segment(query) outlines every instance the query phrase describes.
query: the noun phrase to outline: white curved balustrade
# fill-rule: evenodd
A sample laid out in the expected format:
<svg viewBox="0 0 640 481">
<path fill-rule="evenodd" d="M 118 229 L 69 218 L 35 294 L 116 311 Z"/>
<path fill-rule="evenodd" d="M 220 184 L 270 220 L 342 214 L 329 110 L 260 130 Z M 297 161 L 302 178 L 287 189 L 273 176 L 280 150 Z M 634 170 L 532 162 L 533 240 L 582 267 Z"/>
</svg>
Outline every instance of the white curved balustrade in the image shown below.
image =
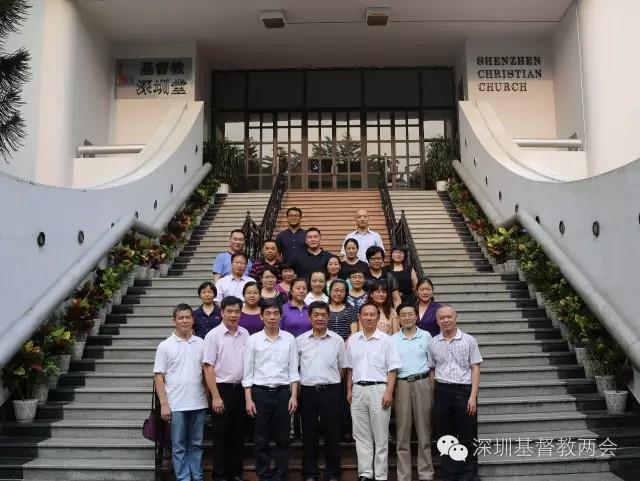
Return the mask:
<svg viewBox="0 0 640 481">
<path fill-rule="evenodd" d="M 63 299 L 64 286 L 76 286 L 111 246 L 131 227 L 156 235 L 207 173 L 210 165 L 202 166 L 203 123 L 203 103 L 182 104 L 170 123 L 161 127 L 164 138 L 155 137 L 141 152 L 132 169 L 97 187 L 81 188 L 63 188 L 37 184 L 0 173 L 0 224 L 2 228 L 0 235 L 0 296 L 3 312 L 0 318 L 0 364 L 4 363 L 24 340 L 29 337 L 58 298 Z M 38 246 L 38 237 L 44 238 L 44 245 Z M 80 159 L 84 161 L 96 161 L 102 159 Z"/>
<path fill-rule="evenodd" d="M 640 291 L 638 277 L 640 273 L 640 160 L 595 177 L 586 178 L 586 163 L 582 163 L 584 152 L 540 151 L 532 158 L 530 152 L 520 149 L 508 135 L 488 103 L 459 102 L 461 162 L 454 162 L 454 166 L 494 225 L 503 225 L 519 221 L 542 246 L 545 251 L 559 266 L 565 276 L 630 357 L 636 368 L 640 367 L 640 317 L 637 296 Z"/>
</svg>

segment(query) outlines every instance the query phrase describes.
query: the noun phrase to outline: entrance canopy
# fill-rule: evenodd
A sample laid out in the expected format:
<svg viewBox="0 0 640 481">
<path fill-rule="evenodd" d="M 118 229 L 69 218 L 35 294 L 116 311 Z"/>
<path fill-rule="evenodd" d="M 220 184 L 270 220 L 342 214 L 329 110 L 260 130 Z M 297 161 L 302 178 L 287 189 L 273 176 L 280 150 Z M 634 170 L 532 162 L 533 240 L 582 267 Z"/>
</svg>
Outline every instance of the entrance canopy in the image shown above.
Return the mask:
<svg viewBox="0 0 640 481">
<path fill-rule="evenodd" d="M 381 27 L 366 26 L 365 8 L 385 6 L 376 1 L 352 0 L 324 0 L 320 2 L 292 0 L 244 0 L 240 1 L 218 0 L 77 0 L 77 4 L 113 42 L 165 44 L 179 42 L 196 42 L 205 52 L 213 69 L 301 68 L 375 66 L 454 65 L 466 37 L 487 35 L 508 37 L 549 35 L 573 0 L 538 0 L 534 2 L 506 0 L 405 0 L 387 3 L 390 14 L 389 24 Z M 286 16 L 286 27 L 278 29 L 266 29 L 258 17 L 263 10 L 283 10 Z"/>
</svg>

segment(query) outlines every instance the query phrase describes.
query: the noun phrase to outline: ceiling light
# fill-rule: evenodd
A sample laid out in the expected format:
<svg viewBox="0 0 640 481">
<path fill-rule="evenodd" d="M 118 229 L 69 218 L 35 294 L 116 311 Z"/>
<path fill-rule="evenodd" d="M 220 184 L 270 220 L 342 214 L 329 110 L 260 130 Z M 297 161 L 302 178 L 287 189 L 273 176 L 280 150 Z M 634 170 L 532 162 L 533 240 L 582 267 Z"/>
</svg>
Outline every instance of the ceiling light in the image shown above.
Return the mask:
<svg viewBox="0 0 640 481">
<path fill-rule="evenodd" d="M 384 26 L 388 24 L 390 11 L 388 7 L 370 7 L 366 9 L 366 19 L 367 25 L 372 26 Z"/>
<path fill-rule="evenodd" d="M 260 19 L 264 24 L 267 29 L 278 28 L 283 28 L 286 24 L 286 20 L 285 15 L 283 10 L 272 10 L 268 11 L 260 11 Z"/>
</svg>

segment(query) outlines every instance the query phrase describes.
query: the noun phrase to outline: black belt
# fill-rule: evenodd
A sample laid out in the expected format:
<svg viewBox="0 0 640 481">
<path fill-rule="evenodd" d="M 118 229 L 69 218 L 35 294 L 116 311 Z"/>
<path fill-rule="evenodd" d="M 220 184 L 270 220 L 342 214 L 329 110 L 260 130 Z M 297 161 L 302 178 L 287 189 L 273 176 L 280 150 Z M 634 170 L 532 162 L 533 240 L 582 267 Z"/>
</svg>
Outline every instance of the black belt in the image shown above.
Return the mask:
<svg viewBox="0 0 640 481">
<path fill-rule="evenodd" d="M 387 384 L 387 382 L 385 381 L 359 381 L 354 384 L 361 386 L 369 386 L 383 384 Z"/>
<path fill-rule="evenodd" d="M 408 382 L 412 382 L 423 379 L 427 378 L 429 375 L 429 371 L 425 372 L 408 376 L 400 378 L 397 379 L 400 380 Z"/>
<path fill-rule="evenodd" d="M 259 385 L 254 385 L 253 384 L 252 389 L 264 390 L 265 391 L 276 392 L 285 389 L 289 389 L 290 385 L 286 384 L 288 385 L 269 386 Z"/>
<path fill-rule="evenodd" d="M 323 384 L 307 386 L 308 385 L 302 385 L 302 388 L 308 390 L 314 390 L 319 391 L 333 388 L 342 387 L 341 383 L 333 383 L 329 384 Z"/>
<path fill-rule="evenodd" d="M 228 387 L 236 389 L 238 388 L 242 388 L 242 384 L 240 383 L 217 383 L 218 386 L 223 387 Z"/>
<path fill-rule="evenodd" d="M 443 387 L 448 387 L 461 388 L 470 389 L 472 386 L 472 384 L 464 384 L 450 383 L 438 381 L 436 379 L 436 385 L 439 385 Z"/>
</svg>

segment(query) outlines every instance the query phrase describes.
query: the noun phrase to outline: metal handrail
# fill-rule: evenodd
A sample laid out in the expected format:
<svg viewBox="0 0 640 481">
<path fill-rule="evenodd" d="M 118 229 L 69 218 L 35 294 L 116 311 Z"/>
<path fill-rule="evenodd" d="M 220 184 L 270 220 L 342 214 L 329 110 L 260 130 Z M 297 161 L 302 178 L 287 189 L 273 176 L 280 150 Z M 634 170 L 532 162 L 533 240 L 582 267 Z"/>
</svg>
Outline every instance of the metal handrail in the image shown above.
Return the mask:
<svg viewBox="0 0 640 481">
<path fill-rule="evenodd" d="M 402 246 L 407 248 L 407 255 L 406 259 L 407 265 L 412 267 L 419 278 L 425 277 L 421 264 L 404 211 L 402 209 L 400 218 L 397 222 L 395 215 L 384 172 L 379 176 L 379 188 L 383 210 L 385 215 L 385 221 L 392 246 Z"/>
<path fill-rule="evenodd" d="M 77 152 L 80 157 L 100 155 L 119 154 L 135 154 L 139 153 L 144 149 L 145 145 L 141 144 L 131 144 L 129 145 L 106 145 L 102 146 L 96 145 L 82 145 L 77 148 Z"/>
<path fill-rule="evenodd" d="M 241 229 L 243 231 L 245 238 L 245 254 L 248 259 L 255 259 L 259 256 L 261 248 L 261 235 L 259 226 L 253 220 L 251 216 L 251 212 L 247 211 L 245 219 Z"/>
<path fill-rule="evenodd" d="M 394 228 L 396 223 L 396 219 L 392 203 L 391 201 L 385 174 L 383 172 L 379 177 L 379 181 L 378 185 L 380 193 L 382 205 L 385 217 L 385 221 L 388 232 L 390 236 Z"/>
<path fill-rule="evenodd" d="M 583 150 L 583 143 L 581 139 L 553 139 L 531 138 L 514 138 L 513 142 L 520 147 L 552 148 L 565 148 L 573 150 Z"/>
<path fill-rule="evenodd" d="M 284 170 L 281 170 L 277 176 L 266 208 L 260 226 L 260 244 L 266 240 L 271 239 L 276 226 L 286 188 L 286 174 Z"/>
<path fill-rule="evenodd" d="M 424 277 L 424 273 L 422 267 L 405 214 L 404 210 L 402 209 L 400 219 L 395 226 L 392 233 L 392 238 L 395 245 L 405 247 L 408 249 L 406 263 L 413 268 L 416 273 L 418 278 L 420 279 Z"/>
</svg>

